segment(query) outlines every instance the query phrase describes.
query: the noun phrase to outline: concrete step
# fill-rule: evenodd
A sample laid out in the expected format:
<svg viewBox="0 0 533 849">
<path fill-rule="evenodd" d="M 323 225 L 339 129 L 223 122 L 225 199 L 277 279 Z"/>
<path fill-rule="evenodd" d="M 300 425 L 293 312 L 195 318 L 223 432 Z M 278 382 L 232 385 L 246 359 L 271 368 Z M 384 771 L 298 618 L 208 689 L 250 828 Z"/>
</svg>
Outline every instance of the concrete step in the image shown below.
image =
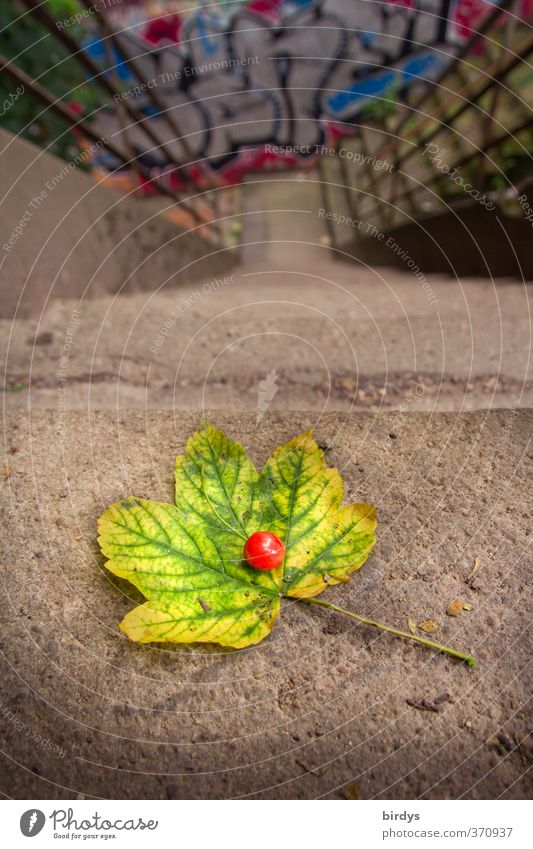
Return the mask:
<svg viewBox="0 0 533 849">
<path fill-rule="evenodd" d="M 346 500 L 373 500 L 379 511 L 378 545 L 367 564 L 350 582 L 327 593 L 335 603 L 400 628 L 432 618 L 439 624 L 434 638 L 475 654 L 480 664 L 475 670 L 389 635 L 379 635 L 340 616 L 297 603 L 285 605 L 272 636 L 250 651 L 134 645 L 119 634 L 116 626 L 138 595 L 106 572 L 96 542 L 96 518 L 110 502 L 132 494 L 170 502 L 174 458 L 202 417 L 200 413 L 41 412 L 15 413 L 2 420 L 10 470 L 4 469 L 2 518 L 5 526 L 2 574 L 6 603 L 2 607 L 2 793 L 14 798 L 342 798 L 344 786 L 362 798 L 526 798 L 528 794 L 526 750 L 529 646 L 525 637 L 532 592 L 527 563 L 528 452 L 533 418 L 531 411 L 437 414 L 325 415 L 314 412 L 267 414 L 257 427 L 255 414 L 212 412 L 213 422 L 244 443 L 259 466 L 276 445 L 310 426 L 343 476 Z M 472 605 L 456 619 L 446 615 L 448 605 L 458 598 Z M 444 696 L 437 713 L 417 709 L 411 704 Z"/>
<path fill-rule="evenodd" d="M 394 269 L 365 268 L 354 263 L 333 263 L 326 248 L 311 265 L 294 245 L 292 261 L 238 267 L 232 273 L 213 276 L 169 290 L 102 297 L 90 300 L 50 300 L 41 317 L 0 322 L 0 337 L 5 341 L 1 357 L 9 386 L 4 399 L 8 410 L 45 407 L 145 409 L 256 408 L 266 375 L 272 383 L 271 409 L 347 410 L 351 409 L 448 410 L 533 405 L 530 365 L 530 327 L 528 302 L 531 286 L 514 282 L 494 284 L 487 280 L 453 280 L 439 275 L 428 278 L 428 290 L 407 274 Z"/>
<path fill-rule="evenodd" d="M 0 153 L 2 166 L 0 170 L 0 231 L 2 235 L 0 261 L 0 284 L 2 288 L 0 316 L 4 318 L 39 316 L 51 298 L 81 298 L 85 301 L 108 293 L 146 291 L 226 271 L 236 263 L 235 251 L 218 249 L 203 228 L 194 225 L 179 204 L 168 198 L 147 198 L 135 193 L 123 194 L 97 182 L 78 165 L 86 160 L 84 156 L 67 163 L 30 143 L 0 129 Z"/>
</svg>

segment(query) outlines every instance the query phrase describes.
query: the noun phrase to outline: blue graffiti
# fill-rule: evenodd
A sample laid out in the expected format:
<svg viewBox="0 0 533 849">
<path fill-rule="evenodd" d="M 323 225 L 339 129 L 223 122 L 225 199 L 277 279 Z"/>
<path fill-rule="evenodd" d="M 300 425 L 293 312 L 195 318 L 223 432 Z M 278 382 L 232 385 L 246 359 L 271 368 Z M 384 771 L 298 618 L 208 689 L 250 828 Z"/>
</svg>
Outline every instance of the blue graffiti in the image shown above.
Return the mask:
<svg viewBox="0 0 533 849">
<path fill-rule="evenodd" d="M 348 88 L 335 93 L 326 101 L 328 108 L 333 115 L 339 116 L 349 107 L 353 107 L 356 102 L 360 100 L 379 97 L 387 92 L 393 85 L 396 79 L 396 71 L 389 71 L 380 75 L 376 75 L 370 78 L 359 80 L 354 83 Z"/>
</svg>

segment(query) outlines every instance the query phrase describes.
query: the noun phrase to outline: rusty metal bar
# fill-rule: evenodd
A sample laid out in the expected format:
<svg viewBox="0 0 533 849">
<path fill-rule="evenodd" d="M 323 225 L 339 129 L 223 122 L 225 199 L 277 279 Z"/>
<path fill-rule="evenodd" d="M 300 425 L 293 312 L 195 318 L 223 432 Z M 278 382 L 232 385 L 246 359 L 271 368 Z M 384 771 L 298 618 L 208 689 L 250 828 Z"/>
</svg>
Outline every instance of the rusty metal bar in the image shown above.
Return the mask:
<svg viewBox="0 0 533 849">
<path fill-rule="evenodd" d="M 451 118 L 446 116 L 446 111 L 457 106 L 457 97 L 470 94 L 479 84 L 479 78 L 463 85 L 462 90 L 451 98 L 441 98 L 438 87 L 444 79 L 461 70 L 461 62 L 476 43 L 508 8 L 512 6 L 515 0 L 505 0 L 482 22 L 478 31 L 466 42 L 453 60 L 415 102 L 415 105 L 405 105 L 406 111 L 392 132 L 397 136 L 416 111 L 429 99 L 436 98 L 437 102 L 431 113 L 422 118 L 403 140 L 388 141 L 376 151 L 376 157 L 381 159 L 394 158 L 396 179 L 400 178 L 401 166 L 412 157 L 423 144 L 433 138 L 460 118 L 472 103 L 480 99 L 494 84 L 494 80 L 490 78 L 491 73 L 501 80 L 528 54 L 531 48 L 527 45 L 520 52 L 520 56 L 512 60 L 502 67 L 502 55 L 503 47 L 499 45 L 500 49 L 492 68 L 487 71 L 488 83 L 471 98 L 452 114 Z M 412 206 L 412 190 L 407 189 L 401 190 L 401 186 L 393 187 L 389 203 L 395 204 L 399 199 L 407 199 Z M 424 138 L 422 130 L 437 119 L 440 114 L 444 116 L 442 123 Z M 410 137 L 417 143 L 401 154 L 401 144 L 409 144 Z M 461 158 L 460 162 L 467 161 L 479 154 L 475 153 L 471 157 L 467 155 Z M 434 178 L 430 176 L 431 183 L 438 179 L 438 175 Z M 374 214 L 378 211 L 379 203 L 374 207 Z M 507 138 L 506 133 L 501 140 Z M 487 145 L 487 149 L 494 145 Z"/>
<path fill-rule="evenodd" d="M 176 138 L 181 144 L 187 156 L 194 158 L 194 152 L 190 146 L 186 138 L 183 137 L 174 118 L 169 112 L 165 104 L 153 88 L 148 88 L 143 74 L 139 68 L 135 59 L 128 55 L 118 36 L 102 11 L 89 0 L 81 0 L 82 4 L 89 10 L 99 22 L 105 37 L 109 38 L 112 44 L 128 66 L 141 85 L 146 86 L 147 94 L 153 105 L 167 122 Z"/>
<path fill-rule="evenodd" d="M 111 24 L 101 8 L 95 5 L 89 0 L 80 0 L 84 5 L 93 14 L 100 24 L 105 39 L 110 41 L 139 82 L 159 115 L 166 121 L 177 142 L 181 144 L 185 153 L 190 159 L 194 159 L 195 154 L 186 138 L 182 135 L 173 115 L 153 87 L 148 85 L 146 80 L 135 59 L 128 54 Z M 199 163 L 208 189 L 220 189 L 222 184 L 220 180 L 213 172 L 208 162 Z M 218 238 L 222 240 L 221 227 L 217 224 L 212 224 L 213 229 L 217 231 Z M 172 163 L 179 166 L 172 154 L 168 153 L 166 142 L 163 146 Z M 180 172 L 187 182 L 195 186 L 185 171 Z M 215 217 L 216 202 L 212 204 L 213 217 Z"/>
<path fill-rule="evenodd" d="M 503 94 L 502 89 L 499 85 L 491 92 L 490 103 L 487 114 L 482 123 L 481 142 L 482 146 L 490 141 L 492 135 L 495 129 L 496 117 L 496 110 Z M 503 64 L 506 52 L 509 50 L 516 27 L 517 20 L 513 17 L 509 17 L 505 24 L 502 35 L 499 54 L 496 60 Z M 487 164 L 484 156 L 480 161 L 475 177 L 476 185 L 481 186 L 485 177 Z"/>
<path fill-rule="evenodd" d="M 16 83 L 21 84 L 40 102 L 63 119 L 71 129 L 80 128 L 86 136 L 107 150 L 127 165 L 131 164 L 121 150 L 108 140 L 96 133 L 85 119 L 81 118 L 42 85 L 34 81 L 30 76 L 0 53 L 0 74 L 4 74 Z M 156 182 L 150 172 L 137 161 L 136 166 L 138 170 L 149 182 L 154 184 L 157 190 L 162 194 L 178 202 L 197 224 L 209 228 L 211 223 L 202 220 L 195 209 L 191 208 L 185 200 L 180 199 L 163 185 Z"/>
<path fill-rule="evenodd" d="M 428 144 L 444 130 L 451 130 L 456 121 L 493 86 L 505 78 L 533 49 L 533 38 L 502 68 L 500 64 L 499 71 L 480 88 L 470 101 L 463 103 L 449 118 L 424 137 L 420 137 L 418 147 L 407 150 L 402 156 L 397 158 L 397 167 L 403 166 L 419 151 L 420 147 Z M 512 131 L 507 129 L 497 140 L 489 141 L 472 153 L 461 158 L 454 165 L 464 164 L 470 161 L 484 151 L 494 147 L 496 143 L 500 143 L 508 137 Z M 409 198 L 409 192 L 398 192 L 389 199 L 392 204 L 397 204 L 399 200 Z M 442 176 L 438 174 L 426 181 L 426 185 L 432 185 Z M 525 123 L 529 123 L 529 118 Z M 520 125 L 520 130 L 524 128 Z"/>
<path fill-rule="evenodd" d="M 422 93 L 419 99 L 413 104 L 407 107 L 408 111 L 400 121 L 394 130 L 397 135 L 414 112 L 419 112 L 420 108 L 431 95 L 434 86 L 438 88 L 445 78 L 455 72 L 461 61 L 471 52 L 472 48 L 477 42 L 490 28 L 495 23 L 502 13 L 508 10 L 508 9 L 516 0 L 503 0 L 481 23 L 480 27 L 461 48 L 450 64 L 445 67 L 439 76 L 438 75 L 428 89 Z"/>
<path fill-rule="evenodd" d="M 489 77 L 477 92 L 471 96 L 470 100 L 465 100 L 457 110 L 436 128 L 426 136 L 420 139 L 420 144 L 423 145 L 427 144 L 444 130 L 449 129 L 464 112 L 474 104 L 496 83 L 504 80 L 533 50 L 533 36 L 526 43 L 519 53 L 515 54 L 503 68 L 498 61 L 487 73 Z M 417 152 L 418 147 L 410 149 L 398 159 L 398 165 L 402 165 Z M 447 103 L 453 103 L 456 96 L 449 99 Z M 434 116 L 428 116 L 427 122 L 434 120 Z M 491 77 L 490 73 L 494 68 L 494 73 Z"/>
<path fill-rule="evenodd" d="M 130 135 L 128 131 L 127 120 L 128 111 L 125 105 L 122 101 L 116 101 L 116 110 L 117 116 L 121 129 L 121 140 L 129 160 L 137 166 L 138 162 L 135 156 L 135 151 L 130 139 Z M 105 53 L 109 68 L 113 68 L 110 72 L 111 78 L 113 81 L 116 90 L 118 83 L 118 77 L 113 66 L 112 50 L 110 46 L 106 41 L 105 48 Z"/>
<path fill-rule="evenodd" d="M 60 100 L 39 83 L 31 79 L 31 77 L 7 58 L 0 54 L 0 71 L 15 82 L 20 83 L 32 93 L 35 98 L 66 121 L 70 128 L 80 127 L 86 135 L 94 141 L 98 142 L 123 162 L 127 164 L 127 159 L 121 150 L 112 143 L 94 132 L 89 123 L 74 112 Z"/>
<path fill-rule="evenodd" d="M 461 49 L 452 61 L 428 87 L 414 104 L 405 105 L 406 112 L 394 129 L 394 133 L 397 137 L 408 121 L 412 119 L 414 114 L 419 112 L 422 105 L 435 95 L 443 81 L 448 77 L 457 72 L 460 67 L 461 61 L 504 11 L 513 4 L 516 0 L 505 0 L 482 22 L 480 28 Z M 398 141 L 387 142 L 376 154 L 380 158 L 387 158 L 394 155 L 400 145 Z M 439 114 L 439 108 L 421 118 L 417 126 L 416 135 L 420 134 L 420 123 L 423 127 Z M 446 101 L 440 106 L 455 102 L 458 96 L 467 95 L 470 88 L 474 86 L 474 80 Z M 396 164 L 399 159 L 396 155 Z"/>
<path fill-rule="evenodd" d="M 69 35 L 62 30 L 58 30 L 53 19 L 43 6 L 38 0 L 22 0 L 23 4 L 27 7 L 32 15 L 49 30 L 52 35 L 56 38 L 103 89 L 115 100 L 115 96 L 120 96 L 120 92 L 110 83 L 104 72 L 98 66 L 79 46 Z M 173 165 L 181 171 L 182 165 L 175 158 L 172 152 L 153 130 L 149 123 L 149 119 L 144 116 L 126 100 L 121 102 L 130 117 L 145 133 L 156 147 L 163 149 Z"/>
<path fill-rule="evenodd" d="M 530 114 L 522 123 L 511 130 L 505 131 L 498 137 L 491 140 L 482 147 L 465 156 L 461 159 L 453 163 L 453 168 L 461 168 L 468 164 L 482 153 L 485 153 L 492 148 L 501 144 L 511 136 L 515 136 L 524 131 L 533 125 L 533 114 Z M 431 176 L 423 185 L 430 186 L 442 179 L 444 179 L 445 175 L 438 173 Z M 390 202 L 395 203 L 407 197 L 408 191 L 392 198 Z"/>
</svg>

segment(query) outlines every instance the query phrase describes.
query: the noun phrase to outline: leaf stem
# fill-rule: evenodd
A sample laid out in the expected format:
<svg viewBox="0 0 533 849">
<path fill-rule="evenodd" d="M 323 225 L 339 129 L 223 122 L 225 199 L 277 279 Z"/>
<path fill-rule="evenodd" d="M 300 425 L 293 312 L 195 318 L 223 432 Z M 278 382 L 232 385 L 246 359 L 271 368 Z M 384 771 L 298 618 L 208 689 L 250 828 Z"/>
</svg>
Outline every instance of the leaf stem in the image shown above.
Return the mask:
<svg viewBox="0 0 533 849">
<path fill-rule="evenodd" d="M 464 661 L 467 665 L 472 667 L 477 665 L 475 658 L 452 648 L 427 639 L 377 622 L 373 620 L 359 615 L 338 606 L 330 602 L 319 599 L 314 598 L 303 598 L 295 600 L 310 604 L 314 604 L 344 615 L 354 619 L 364 624 L 393 634 L 400 637 L 414 641 L 426 646 L 437 650 Z"/>
</svg>

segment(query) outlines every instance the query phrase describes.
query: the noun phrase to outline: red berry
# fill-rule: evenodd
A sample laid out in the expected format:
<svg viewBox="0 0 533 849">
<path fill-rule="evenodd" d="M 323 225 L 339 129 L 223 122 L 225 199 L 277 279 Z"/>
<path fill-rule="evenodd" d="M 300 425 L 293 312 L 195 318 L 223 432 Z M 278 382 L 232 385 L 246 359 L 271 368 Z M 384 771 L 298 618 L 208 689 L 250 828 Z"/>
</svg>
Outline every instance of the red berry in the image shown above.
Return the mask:
<svg viewBox="0 0 533 849">
<path fill-rule="evenodd" d="M 272 570 L 281 565 L 285 556 L 285 547 L 281 540 L 272 533 L 265 531 L 259 531 L 253 533 L 245 543 L 243 553 L 246 561 L 250 567 L 261 570 Z"/>
</svg>

